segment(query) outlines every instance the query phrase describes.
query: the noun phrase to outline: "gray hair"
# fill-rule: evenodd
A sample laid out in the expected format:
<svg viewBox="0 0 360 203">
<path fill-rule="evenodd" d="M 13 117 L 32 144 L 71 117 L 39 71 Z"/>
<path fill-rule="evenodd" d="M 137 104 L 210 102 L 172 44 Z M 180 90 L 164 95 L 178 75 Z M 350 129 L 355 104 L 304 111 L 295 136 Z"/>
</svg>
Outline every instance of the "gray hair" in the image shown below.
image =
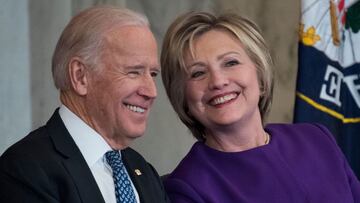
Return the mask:
<svg viewBox="0 0 360 203">
<path fill-rule="evenodd" d="M 62 90 L 68 90 L 70 87 L 70 81 L 68 73 L 68 67 L 72 58 L 76 56 L 82 58 L 89 67 L 94 68 L 99 59 L 99 52 L 101 52 L 103 47 L 103 38 L 105 33 L 115 26 L 145 26 L 149 27 L 149 21 L 145 16 L 125 8 L 121 8 L 108 6 L 95 6 L 87 9 L 74 16 L 64 29 L 57 43 L 52 60 L 52 74 L 56 88 Z"/>
</svg>

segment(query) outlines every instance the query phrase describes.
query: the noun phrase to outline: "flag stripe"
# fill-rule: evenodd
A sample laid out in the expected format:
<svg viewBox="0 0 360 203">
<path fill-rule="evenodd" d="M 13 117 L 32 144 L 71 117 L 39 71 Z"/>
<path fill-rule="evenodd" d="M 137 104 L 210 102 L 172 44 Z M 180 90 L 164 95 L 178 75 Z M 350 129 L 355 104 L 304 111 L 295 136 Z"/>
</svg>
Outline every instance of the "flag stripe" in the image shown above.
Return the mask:
<svg viewBox="0 0 360 203">
<path fill-rule="evenodd" d="M 340 120 L 344 123 L 360 123 L 360 117 L 358 118 L 345 118 L 344 115 L 326 107 L 316 102 L 310 98 L 301 93 L 297 91 L 296 94 L 299 98 L 303 100 L 315 108 L 336 118 Z"/>
</svg>

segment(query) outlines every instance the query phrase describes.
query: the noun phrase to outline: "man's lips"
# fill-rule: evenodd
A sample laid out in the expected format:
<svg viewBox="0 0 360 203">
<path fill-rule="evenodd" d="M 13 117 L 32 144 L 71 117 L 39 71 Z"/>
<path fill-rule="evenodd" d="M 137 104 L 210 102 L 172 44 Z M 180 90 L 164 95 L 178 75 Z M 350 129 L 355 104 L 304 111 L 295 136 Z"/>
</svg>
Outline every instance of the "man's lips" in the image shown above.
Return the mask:
<svg viewBox="0 0 360 203">
<path fill-rule="evenodd" d="M 144 113 L 148 108 L 137 105 L 125 103 L 124 104 L 126 107 L 127 108 L 131 111 L 138 113 Z"/>
</svg>

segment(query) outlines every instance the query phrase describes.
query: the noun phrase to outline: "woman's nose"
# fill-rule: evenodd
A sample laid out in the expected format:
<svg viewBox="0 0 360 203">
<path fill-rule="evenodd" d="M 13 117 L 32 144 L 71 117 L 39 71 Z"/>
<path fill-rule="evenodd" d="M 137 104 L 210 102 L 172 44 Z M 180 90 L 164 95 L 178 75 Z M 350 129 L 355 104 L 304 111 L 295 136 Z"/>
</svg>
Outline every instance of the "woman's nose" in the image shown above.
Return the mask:
<svg viewBox="0 0 360 203">
<path fill-rule="evenodd" d="M 229 80 L 227 75 L 224 73 L 220 71 L 211 71 L 210 74 L 208 82 L 208 88 L 212 90 L 213 89 L 220 89 L 229 84 Z"/>
</svg>

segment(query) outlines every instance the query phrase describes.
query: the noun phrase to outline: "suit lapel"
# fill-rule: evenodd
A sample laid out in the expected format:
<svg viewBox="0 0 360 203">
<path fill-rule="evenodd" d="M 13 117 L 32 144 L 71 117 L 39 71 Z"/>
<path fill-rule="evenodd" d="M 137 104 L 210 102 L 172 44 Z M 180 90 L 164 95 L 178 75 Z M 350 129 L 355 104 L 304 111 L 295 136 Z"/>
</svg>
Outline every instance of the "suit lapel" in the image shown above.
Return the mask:
<svg viewBox="0 0 360 203">
<path fill-rule="evenodd" d="M 95 203 L 104 202 L 104 200 L 95 180 L 93 177 L 91 172 L 87 165 L 86 164 L 86 169 L 83 162 L 85 161 L 83 157 L 76 156 L 78 157 L 72 157 L 64 161 L 64 165 L 67 169 L 69 173 L 72 177 L 78 189 L 81 198 L 84 203 L 89 203 L 93 202 Z"/>
<path fill-rule="evenodd" d="M 52 140 L 56 150 L 64 157 L 63 163 L 68 172 L 72 178 L 78 190 L 82 202 L 86 203 L 97 202 L 95 203 L 105 202 L 90 169 L 87 164 L 80 151 L 73 140 L 71 136 L 67 130 L 61 119 L 57 109 L 47 124 L 47 127 L 49 131 L 49 134 Z"/>
<path fill-rule="evenodd" d="M 134 158 L 131 153 L 128 153 L 128 149 L 124 149 L 126 150 L 122 150 L 122 158 L 129 175 L 139 195 L 140 201 L 142 203 L 147 203 L 148 197 L 148 196 L 145 186 L 148 184 L 144 184 L 144 181 L 146 181 L 146 176 L 149 174 L 146 174 L 146 170 L 143 165 L 140 164 L 134 161 Z"/>
</svg>

